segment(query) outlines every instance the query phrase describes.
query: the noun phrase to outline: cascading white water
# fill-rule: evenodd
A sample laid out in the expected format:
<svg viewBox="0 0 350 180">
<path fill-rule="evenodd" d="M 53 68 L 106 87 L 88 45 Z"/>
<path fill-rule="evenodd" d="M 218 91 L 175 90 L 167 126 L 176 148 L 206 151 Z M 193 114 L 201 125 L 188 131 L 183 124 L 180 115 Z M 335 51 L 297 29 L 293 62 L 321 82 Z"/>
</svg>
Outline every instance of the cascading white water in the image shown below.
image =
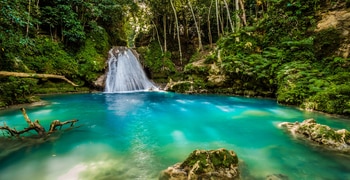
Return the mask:
<svg viewBox="0 0 350 180">
<path fill-rule="evenodd" d="M 140 63 L 131 50 L 123 47 L 118 49 L 114 48 L 109 51 L 108 70 L 105 85 L 105 92 L 110 93 L 117 92 L 140 91 L 144 91 L 158 89 L 147 77 Z"/>
</svg>

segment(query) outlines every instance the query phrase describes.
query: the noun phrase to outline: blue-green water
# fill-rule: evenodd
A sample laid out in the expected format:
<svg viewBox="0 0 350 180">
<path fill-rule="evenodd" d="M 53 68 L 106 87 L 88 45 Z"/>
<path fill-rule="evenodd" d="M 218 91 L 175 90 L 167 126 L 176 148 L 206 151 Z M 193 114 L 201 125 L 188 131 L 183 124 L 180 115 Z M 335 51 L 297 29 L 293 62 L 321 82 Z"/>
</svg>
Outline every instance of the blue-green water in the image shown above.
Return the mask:
<svg viewBox="0 0 350 180">
<path fill-rule="evenodd" d="M 278 123 L 285 121 L 292 122 L 301 121 L 308 118 L 314 118 L 320 123 L 326 124 L 334 128 L 345 128 L 350 129 L 350 120 L 324 116 L 317 113 L 305 112 L 292 108 L 278 105 L 272 100 L 225 96 L 185 95 L 163 92 L 144 92 L 140 93 L 112 94 L 87 94 L 61 95 L 42 97 L 51 104 L 46 106 L 27 108 L 27 113 L 32 120 L 39 119 L 41 124 L 47 128 L 52 120 L 58 119 L 62 121 L 77 118 L 79 128 L 68 131 L 61 135 L 59 139 L 19 150 L 0 160 L 0 179 L 5 180 L 33 179 L 37 180 L 44 179 L 111 179 L 157 179 L 160 171 L 178 162 L 183 161 L 194 149 L 213 149 L 224 148 L 233 150 L 237 153 L 243 168 L 243 179 L 262 179 L 271 174 L 283 174 L 292 179 L 350 179 L 350 158 L 345 155 L 339 155 L 315 148 L 295 139 L 277 127 Z M 6 123 L 10 126 L 22 130 L 26 125 L 20 110 L 0 112 L 0 124 Z"/>
</svg>

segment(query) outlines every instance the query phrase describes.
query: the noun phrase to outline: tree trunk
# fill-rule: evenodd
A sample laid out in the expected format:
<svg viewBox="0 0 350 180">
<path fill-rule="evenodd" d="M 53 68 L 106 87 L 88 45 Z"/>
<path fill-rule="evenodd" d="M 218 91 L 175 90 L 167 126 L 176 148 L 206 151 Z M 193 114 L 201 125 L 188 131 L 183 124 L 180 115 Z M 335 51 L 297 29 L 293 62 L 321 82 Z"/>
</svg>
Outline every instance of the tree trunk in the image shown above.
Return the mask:
<svg viewBox="0 0 350 180">
<path fill-rule="evenodd" d="M 65 81 L 70 84 L 74 86 L 78 86 L 73 82 L 69 80 L 64 76 L 51 74 L 43 74 L 29 73 L 13 72 L 4 71 L 0 71 L 0 76 L 12 76 L 16 77 L 31 78 L 47 78 L 60 79 Z"/>
<path fill-rule="evenodd" d="M 167 25 L 166 21 L 167 23 L 166 16 L 163 16 L 163 25 L 164 39 L 164 51 L 166 54 L 167 50 L 167 28 L 166 30 L 167 26 L 165 25 Z"/>
<path fill-rule="evenodd" d="M 231 15 L 229 9 L 229 7 L 226 0 L 224 0 L 225 6 L 226 7 L 227 15 L 229 22 L 230 27 L 232 32 L 234 32 L 234 27 L 231 19 Z"/>
<path fill-rule="evenodd" d="M 213 4 L 213 0 L 211 0 L 211 3 L 209 8 L 207 20 L 208 22 L 208 34 L 210 46 L 212 49 L 212 42 L 213 42 L 212 38 L 211 27 L 211 23 L 210 19 L 212 4 Z"/>
<path fill-rule="evenodd" d="M 154 26 L 154 30 L 155 28 L 157 38 L 160 48 L 162 52 L 163 53 L 164 53 L 163 49 L 163 45 L 162 47 L 161 43 L 158 31 L 157 26 L 154 22 L 153 20 L 152 23 Z"/>
<path fill-rule="evenodd" d="M 238 14 L 239 10 L 239 0 L 235 0 L 236 14 L 236 32 L 239 32 L 240 26 L 240 18 Z M 236 38 L 236 42 L 239 42 L 240 40 L 238 36 Z"/>
<path fill-rule="evenodd" d="M 192 16 L 193 16 L 196 28 L 198 37 L 199 49 L 198 47 L 199 51 L 202 51 L 203 47 L 202 49 L 202 43 L 200 29 L 198 23 L 197 23 L 195 15 L 191 4 L 189 0 L 188 3 L 191 10 Z"/>
<path fill-rule="evenodd" d="M 177 34 L 178 43 L 179 47 L 180 63 L 182 66 L 182 54 L 181 45 L 180 36 L 179 27 L 177 15 L 176 10 L 172 1 L 173 0 L 170 0 L 171 5 L 174 12 L 176 26 Z"/>
<path fill-rule="evenodd" d="M 36 14 L 37 16 L 39 12 L 40 14 L 39 9 L 40 11 L 39 6 L 39 0 L 37 0 L 36 7 Z M 39 32 L 39 23 L 36 24 L 37 28 L 37 32 Z M 51 30 L 51 29 L 50 28 L 50 30 Z"/>
<path fill-rule="evenodd" d="M 218 0 L 214 0 L 216 1 L 216 12 L 217 26 L 218 38 L 222 37 L 221 36 L 220 28 L 219 13 Z"/>
<path fill-rule="evenodd" d="M 240 8 L 239 7 L 239 0 L 235 0 L 236 14 L 236 31 L 238 32 L 240 28 L 240 18 L 238 14 Z"/>
<path fill-rule="evenodd" d="M 243 25 L 246 26 L 247 26 L 246 15 L 244 5 L 242 1 L 243 0 L 239 0 L 239 3 L 242 10 L 242 17 Z"/>
<path fill-rule="evenodd" d="M 219 5 L 219 11 L 220 15 L 219 13 L 219 19 L 222 33 L 225 34 L 225 30 L 224 23 L 225 25 L 224 21 L 225 17 L 224 19 L 224 11 L 220 3 Z"/>
<path fill-rule="evenodd" d="M 31 0 L 28 0 L 28 15 L 26 29 L 26 37 L 28 37 L 29 33 L 30 18 L 31 14 Z"/>
</svg>

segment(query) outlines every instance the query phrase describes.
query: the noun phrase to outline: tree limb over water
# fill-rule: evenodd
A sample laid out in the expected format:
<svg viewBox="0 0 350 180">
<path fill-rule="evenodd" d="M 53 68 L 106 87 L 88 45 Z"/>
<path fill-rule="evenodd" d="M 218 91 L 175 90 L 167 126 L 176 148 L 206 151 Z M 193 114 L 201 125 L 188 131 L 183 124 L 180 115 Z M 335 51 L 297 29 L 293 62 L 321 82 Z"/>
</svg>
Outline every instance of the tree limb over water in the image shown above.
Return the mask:
<svg viewBox="0 0 350 180">
<path fill-rule="evenodd" d="M 28 126 L 29 127 L 22 129 L 24 130 L 19 131 L 14 128 L 11 128 L 4 123 L 4 126 L 0 126 L 0 130 L 4 130 L 8 132 L 8 133 L 11 137 L 15 137 L 19 138 L 20 136 L 21 135 L 25 133 L 33 130 L 36 131 L 36 132 L 40 138 L 49 136 L 51 133 L 55 132 L 57 127 L 61 127 L 59 128 L 61 129 L 63 125 L 67 124 L 71 124 L 70 127 L 73 127 L 76 122 L 78 121 L 77 119 L 69 120 L 62 122 L 58 120 L 55 120 L 51 122 L 49 130 L 50 131 L 46 131 L 44 127 L 40 124 L 38 120 L 32 121 L 31 121 L 26 112 L 24 108 L 21 108 L 22 113 L 26 122 L 27 122 Z"/>
<path fill-rule="evenodd" d="M 41 144 L 49 141 L 53 141 L 59 138 L 62 133 L 60 133 L 57 130 L 58 126 L 61 129 L 63 125 L 70 124 L 69 128 L 65 129 L 65 131 L 71 129 L 78 120 L 76 119 L 64 121 L 55 120 L 51 122 L 50 127 L 47 132 L 44 127 L 40 124 L 38 120 L 32 121 L 28 116 L 24 108 L 21 108 L 22 113 L 26 122 L 27 122 L 28 126 L 22 130 L 17 130 L 6 125 L 6 123 L 2 126 L 0 126 L 0 131 L 3 131 L 3 135 L 0 135 L 0 162 L 4 158 L 9 156 L 11 153 L 15 152 L 24 148 L 30 147 L 34 145 Z M 31 131 L 35 131 L 38 135 L 32 135 L 26 136 L 23 134 Z"/>
<path fill-rule="evenodd" d="M 13 76 L 17 77 L 32 78 L 47 78 L 60 79 L 65 81 L 73 86 L 77 87 L 78 85 L 68 79 L 64 76 L 51 74 L 44 74 L 30 73 L 16 72 L 0 71 L 0 76 Z"/>
</svg>

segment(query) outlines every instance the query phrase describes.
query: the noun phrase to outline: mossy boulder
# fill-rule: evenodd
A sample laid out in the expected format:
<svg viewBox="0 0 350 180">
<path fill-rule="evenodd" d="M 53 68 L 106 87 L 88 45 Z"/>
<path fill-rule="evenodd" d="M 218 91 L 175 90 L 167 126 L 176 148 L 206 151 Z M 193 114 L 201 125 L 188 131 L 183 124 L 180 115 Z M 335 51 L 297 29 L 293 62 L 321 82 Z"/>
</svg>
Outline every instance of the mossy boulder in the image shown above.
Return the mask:
<svg viewBox="0 0 350 180">
<path fill-rule="evenodd" d="M 163 89 L 165 90 L 177 92 L 182 93 L 191 93 L 193 90 L 193 82 L 191 81 L 181 81 L 175 82 L 171 80 L 170 80 L 169 84 L 168 82 L 165 88 Z"/>
<path fill-rule="evenodd" d="M 231 150 L 221 149 L 216 150 L 208 150 L 210 151 L 202 150 L 196 150 L 192 152 L 184 162 L 176 164 L 172 166 L 161 172 L 159 179 L 162 180 L 188 180 L 201 179 L 205 180 L 208 179 L 212 180 L 217 179 L 223 180 L 240 179 L 240 173 L 238 169 L 238 158 L 235 152 Z"/>
<path fill-rule="evenodd" d="M 306 139 L 313 143 L 321 146 L 331 150 L 342 152 L 350 152 L 350 132 L 345 129 L 337 130 L 333 129 L 328 126 L 316 123 L 315 119 L 307 119 L 300 123 L 298 122 L 293 123 L 287 122 L 280 123 L 279 126 L 288 130 L 291 134 L 301 138 Z"/>
</svg>

